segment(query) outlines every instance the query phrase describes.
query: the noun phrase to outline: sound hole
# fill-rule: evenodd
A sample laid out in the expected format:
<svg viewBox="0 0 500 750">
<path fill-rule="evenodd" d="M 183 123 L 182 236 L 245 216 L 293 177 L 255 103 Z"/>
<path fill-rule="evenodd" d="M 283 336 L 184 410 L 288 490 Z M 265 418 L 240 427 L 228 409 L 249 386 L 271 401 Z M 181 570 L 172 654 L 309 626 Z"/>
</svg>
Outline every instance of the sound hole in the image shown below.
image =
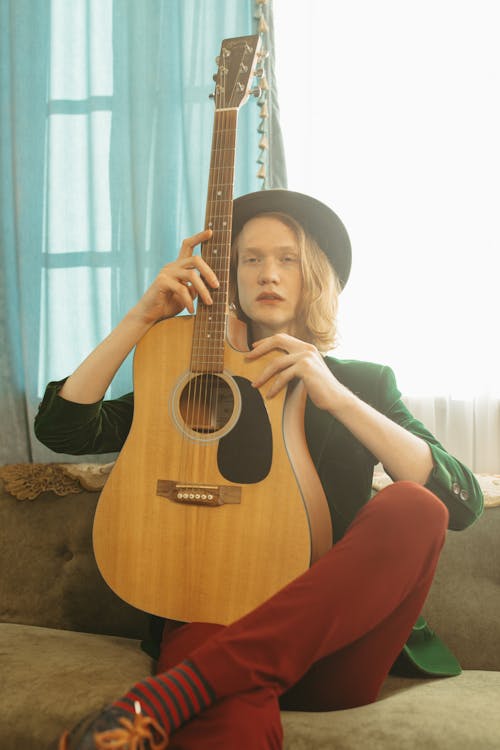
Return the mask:
<svg viewBox="0 0 500 750">
<path fill-rule="evenodd" d="M 216 432 L 224 427 L 231 417 L 234 409 L 234 397 L 231 389 L 225 379 L 213 374 L 202 374 L 194 377 L 185 385 L 181 393 L 179 406 L 181 415 L 187 427 L 193 431 L 203 434 L 208 434 Z"/>
</svg>

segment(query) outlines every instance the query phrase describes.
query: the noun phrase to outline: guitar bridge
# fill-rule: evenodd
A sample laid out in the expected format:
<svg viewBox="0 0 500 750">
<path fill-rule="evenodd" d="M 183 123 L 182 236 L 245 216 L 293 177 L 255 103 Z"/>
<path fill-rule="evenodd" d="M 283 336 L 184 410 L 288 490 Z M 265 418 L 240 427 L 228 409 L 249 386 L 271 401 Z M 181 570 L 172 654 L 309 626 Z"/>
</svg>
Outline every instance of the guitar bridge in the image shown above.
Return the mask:
<svg viewBox="0 0 500 750">
<path fill-rule="evenodd" d="M 234 485 L 229 486 L 219 485 L 193 484 L 180 483 L 172 480 L 157 480 L 157 495 L 178 503 L 189 505 L 196 505 L 213 507 L 228 504 L 237 504 L 241 502 L 241 487 Z"/>
</svg>

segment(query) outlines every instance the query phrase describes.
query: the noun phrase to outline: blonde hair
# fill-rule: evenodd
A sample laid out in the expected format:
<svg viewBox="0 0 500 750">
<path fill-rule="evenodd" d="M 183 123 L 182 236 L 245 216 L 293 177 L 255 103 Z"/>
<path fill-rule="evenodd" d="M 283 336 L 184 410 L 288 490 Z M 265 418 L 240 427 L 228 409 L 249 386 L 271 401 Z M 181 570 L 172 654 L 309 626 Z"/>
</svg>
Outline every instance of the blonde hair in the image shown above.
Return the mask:
<svg viewBox="0 0 500 750">
<path fill-rule="evenodd" d="M 321 353 L 330 350 L 336 345 L 338 300 L 341 286 L 337 275 L 324 252 L 315 240 L 297 221 L 287 214 L 279 212 L 264 212 L 251 218 L 265 217 L 276 218 L 293 231 L 298 245 L 303 283 L 303 292 L 298 312 L 298 328 L 305 331 L 306 340 L 315 345 Z M 241 231 L 233 241 L 231 257 L 229 288 L 229 299 L 239 319 L 249 322 L 240 305 L 237 285 L 238 243 Z"/>
</svg>

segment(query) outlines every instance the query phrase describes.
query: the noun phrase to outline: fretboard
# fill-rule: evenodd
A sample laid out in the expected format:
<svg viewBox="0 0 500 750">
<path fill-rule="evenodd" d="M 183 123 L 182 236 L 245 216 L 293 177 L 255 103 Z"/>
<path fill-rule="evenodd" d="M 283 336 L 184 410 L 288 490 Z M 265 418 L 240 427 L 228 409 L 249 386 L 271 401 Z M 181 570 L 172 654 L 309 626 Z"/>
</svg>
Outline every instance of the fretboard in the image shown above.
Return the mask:
<svg viewBox="0 0 500 750">
<path fill-rule="evenodd" d="M 202 246 L 202 257 L 214 271 L 221 285 L 216 289 L 209 288 L 213 301 L 213 305 L 205 305 L 199 298 L 195 322 L 191 360 L 191 372 L 222 372 L 224 368 L 224 345 L 228 307 L 228 295 L 231 243 L 232 214 L 237 117 L 238 109 L 225 109 L 215 111 L 207 201 L 205 227 L 212 229 L 212 238 Z"/>
</svg>

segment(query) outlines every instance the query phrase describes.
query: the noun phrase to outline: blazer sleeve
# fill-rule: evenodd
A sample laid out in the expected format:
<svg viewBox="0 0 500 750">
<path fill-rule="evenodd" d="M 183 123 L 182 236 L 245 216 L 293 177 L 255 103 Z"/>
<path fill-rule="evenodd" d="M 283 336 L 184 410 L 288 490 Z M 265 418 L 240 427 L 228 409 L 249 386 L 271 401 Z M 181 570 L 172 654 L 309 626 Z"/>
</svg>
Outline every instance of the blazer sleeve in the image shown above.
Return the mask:
<svg viewBox="0 0 500 750">
<path fill-rule="evenodd" d="M 116 399 L 102 400 L 93 404 L 81 404 L 69 401 L 59 396 L 59 392 L 66 379 L 48 384 L 34 421 L 34 430 L 37 437 L 43 444 L 55 452 L 76 455 L 111 453 L 120 451 L 127 436 L 131 425 L 133 413 L 133 393 L 127 394 Z"/>
<path fill-rule="evenodd" d="M 379 409 L 391 419 L 422 439 L 429 445 L 433 457 L 434 467 L 426 487 L 439 497 L 447 507 L 450 515 L 449 528 L 456 530 L 464 529 L 473 523 L 482 514 L 484 498 L 477 480 L 472 472 L 463 464 L 449 453 L 423 424 L 413 416 L 402 401 L 393 371 L 388 367 L 383 367 L 379 384 Z"/>
</svg>

